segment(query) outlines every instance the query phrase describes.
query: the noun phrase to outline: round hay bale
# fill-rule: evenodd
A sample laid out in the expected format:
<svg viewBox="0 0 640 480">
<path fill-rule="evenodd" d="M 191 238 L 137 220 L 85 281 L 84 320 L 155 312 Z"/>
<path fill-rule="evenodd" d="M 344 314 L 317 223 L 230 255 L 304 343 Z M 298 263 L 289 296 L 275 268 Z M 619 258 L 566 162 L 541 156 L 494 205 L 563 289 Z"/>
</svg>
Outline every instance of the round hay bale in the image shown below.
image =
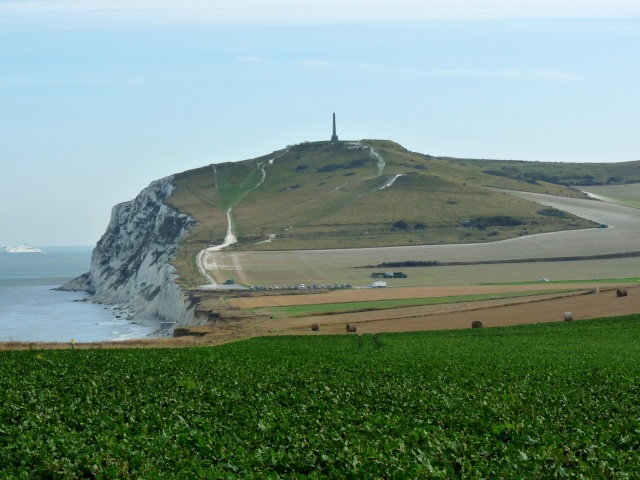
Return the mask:
<svg viewBox="0 0 640 480">
<path fill-rule="evenodd" d="M 317 323 L 313 323 L 311 326 L 311 330 L 314 331 L 318 331 L 319 329 L 319 324 Z"/>
<path fill-rule="evenodd" d="M 593 294 L 598 294 L 600 291 L 598 287 L 596 287 L 591 290 L 592 295 Z"/>
<path fill-rule="evenodd" d="M 347 333 L 354 333 L 358 330 L 357 329 L 356 325 L 352 324 L 348 324 L 347 323 L 346 328 Z"/>
<path fill-rule="evenodd" d="M 625 289 L 618 289 L 617 292 L 617 297 L 623 297 L 627 296 L 627 290 Z"/>
<path fill-rule="evenodd" d="M 483 328 L 483 325 L 481 321 L 477 320 L 471 323 L 471 328 Z"/>
<path fill-rule="evenodd" d="M 564 312 L 564 319 L 565 321 L 569 321 L 573 320 L 572 312 Z"/>
</svg>

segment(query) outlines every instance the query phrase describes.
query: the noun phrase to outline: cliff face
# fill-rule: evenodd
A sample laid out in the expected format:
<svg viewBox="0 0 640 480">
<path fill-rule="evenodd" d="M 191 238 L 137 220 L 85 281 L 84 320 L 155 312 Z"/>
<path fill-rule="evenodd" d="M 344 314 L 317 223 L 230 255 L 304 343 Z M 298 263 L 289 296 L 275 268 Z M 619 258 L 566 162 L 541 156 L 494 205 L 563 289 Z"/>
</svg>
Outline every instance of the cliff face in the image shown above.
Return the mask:
<svg viewBox="0 0 640 480">
<path fill-rule="evenodd" d="M 114 206 L 109 226 L 93 251 L 90 271 L 86 284 L 87 291 L 94 294 L 94 301 L 124 305 L 136 315 L 155 315 L 181 325 L 188 325 L 193 315 L 193 307 L 174 280 L 177 275 L 175 268 L 168 263 L 176 255 L 179 239 L 196 223 L 192 218 L 162 203 L 173 191 L 172 176 L 152 183 L 133 200 Z"/>
</svg>

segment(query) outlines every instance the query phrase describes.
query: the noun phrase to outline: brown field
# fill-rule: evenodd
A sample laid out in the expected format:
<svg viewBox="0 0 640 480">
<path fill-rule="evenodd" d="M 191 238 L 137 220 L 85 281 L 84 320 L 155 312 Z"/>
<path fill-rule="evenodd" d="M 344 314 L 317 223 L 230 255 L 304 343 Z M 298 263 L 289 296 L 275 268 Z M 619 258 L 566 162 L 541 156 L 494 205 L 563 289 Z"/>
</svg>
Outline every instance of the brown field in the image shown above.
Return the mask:
<svg viewBox="0 0 640 480">
<path fill-rule="evenodd" d="M 472 321 L 480 320 L 484 327 L 493 327 L 537 323 L 564 321 L 564 312 L 571 312 L 573 320 L 577 320 L 633 314 L 640 312 L 640 285 L 624 286 L 629 294 L 624 297 L 616 297 L 617 288 L 609 286 L 597 293 L 590 293 L 593 286 L 575 292 L 473 302 L 464 302 L 431 306 L 409 307 L 385 310 L 307 317 L 296 317 L 279 319 L 263 323 L 257 329 L 256 333 L 262 330 L 263 334 L 332 334 L 345 333 L 347 323 L 356 324 L 358 333 L 400 332 L 470 328 Z M 468 288 L 449 289 L 452 295 L 468 294 Z M 320 327 L 318 332 L 311 332 L 311 323 L 318 323 Z"/>
<path fill-rule="evenodd" d="M 573 320 L 578 320 L 634 314 L 640 312 L 640 285 L 609 284 L 604 286 L 577 283 L 555 287 L 566 289 L 562 292 L 490 300 L 395 308 L 361 312 L 291 317 L 282 317 L 266 315 L 242 318 L 238 317 L 232 322 L 190 328 L 190 333 L 198 336 L 194 341 L 197 345 L 268 335 L 303 335 L 346 334 L 347 323 L 357 326 L 357 333 L 403 332 L 470 328 L 472 322 L 478 320 L 486 327 L 494 327 L 525 324 L 564 321 L 564 312 L 571 312 Z M 550 290 L 551 285 L 522 285 L 488 286 L 451 286 L 386 289 L 350 290 L 316 294 L 300 295 L 274 294 L 264 297 L 227 299 L 239 313 L 241 308 L 259 307 L 280 306 L 341 302 L 424 297 L 454 297 L 462 295 L 538 291 Z M 617 289 L 627 289 L 627 297 L 617 297 Z M 315 323 L 319 324 L 319 331 L 312 331 L 310 326 Z"/>
<path fill-rule="evenodd" d="M 483 294 L 499 294 L 517 292 L 546 291 L 553 290 L 584 290 L 588 291 L 596 287 L 591 284 L 583 284 L 551 285 L 547 283 L 542 283 L 531 285 L 472 285 L 462 286 L 456 285 L 371 289 L 349 289 L 332 291 L 320 294 L 277 295 L 233 298 L 228 300 L 229 306 L 241 308 L 255 308 L 300 305 L 313 305 L 337 303 L 359 302 L 421 298 L 436 298 Z"/>
</svg>

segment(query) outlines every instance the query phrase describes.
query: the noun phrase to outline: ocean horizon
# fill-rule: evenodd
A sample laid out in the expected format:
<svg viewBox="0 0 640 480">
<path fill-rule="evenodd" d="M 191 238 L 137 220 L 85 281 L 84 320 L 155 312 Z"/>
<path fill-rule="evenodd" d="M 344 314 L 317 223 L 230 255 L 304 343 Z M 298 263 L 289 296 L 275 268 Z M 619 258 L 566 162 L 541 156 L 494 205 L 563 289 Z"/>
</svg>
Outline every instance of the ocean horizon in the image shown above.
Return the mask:
<svg viewBox="0 0 640 480">
<path fill-rule="evenodd" d="M 125 313 L 117 306 L 96 304 L 85 300 L 91 297 L 84 292 L 63 292 L 54 289 L 89 271 L 93 246 L 59 246 L 55 247 L 40 247 L 43 253 L 0 253 L 0 341 L 49 342 L 90 342 L 109 341 L 148 337 L 158 329 L 155 325 L 135 323 L 135 319 L 127 319 Z"/>
</svg>

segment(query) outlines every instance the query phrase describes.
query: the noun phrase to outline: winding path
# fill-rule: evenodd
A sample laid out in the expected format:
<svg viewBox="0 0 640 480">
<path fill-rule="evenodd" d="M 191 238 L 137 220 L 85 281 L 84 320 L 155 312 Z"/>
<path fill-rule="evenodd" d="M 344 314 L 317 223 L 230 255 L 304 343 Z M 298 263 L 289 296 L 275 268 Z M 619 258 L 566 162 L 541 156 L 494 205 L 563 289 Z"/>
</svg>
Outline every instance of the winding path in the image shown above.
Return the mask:
<svg viewBox="0 0 640 480">
<path fill-rule="evenodd" d="M 206 248 L 199 252 L 196 258 L 196 262 L 200 272 L 210 283 L 210 285 L 201 286 L 201 288 L 216 288 L 219 286 L 215 281 L 207 272 L 208 269 L 216 269 L 219 263 L 219 255 L 216 253 L 237 242 L 237 238 L 234 234 L 232 228 L 232 219 L 231 214 L 232 210 L 230 207 L 227 211 L 227 219 L 228 223 L 226 236 L 223 244 Z"/>
<path fill-rule="evenodd" d="M 219 269 L 221 260 L 220 252 L 229 246 L 237 243 L 237 238 L 233 231 L 232 210 L 233 206 L 226 211 L 227 221 L 227 231 L 225 239 L 221 245 L 211 246 L 204 249 L 199 252 L 196 257 L 196 263 L 201 275 L 209 281 L 209 285 L 202 285 L 198 288 L 207 289 L 219 289 L 224 288 L 213 279 L 207 272 L 209 270 L 215 270 Z M 290 149 L 286 148 L 283 152 L 264 163 L 258 163 L 258 168 L 260 168 L 262 175 L 260 181 L 253 187 L 247 190 L 243 196 L 252 191 L 260 187 L 264 182 L 266 178 L 266 167 L 273 164 L 275 160 L 287 153 Z M 234 256 L 232 260 L 242 282 L 246 283 L 240 264 Z M 217 189 L 217 171 L 215 165 L 212 166 L 215 179 L 215 184 Z"/>
</svg>

